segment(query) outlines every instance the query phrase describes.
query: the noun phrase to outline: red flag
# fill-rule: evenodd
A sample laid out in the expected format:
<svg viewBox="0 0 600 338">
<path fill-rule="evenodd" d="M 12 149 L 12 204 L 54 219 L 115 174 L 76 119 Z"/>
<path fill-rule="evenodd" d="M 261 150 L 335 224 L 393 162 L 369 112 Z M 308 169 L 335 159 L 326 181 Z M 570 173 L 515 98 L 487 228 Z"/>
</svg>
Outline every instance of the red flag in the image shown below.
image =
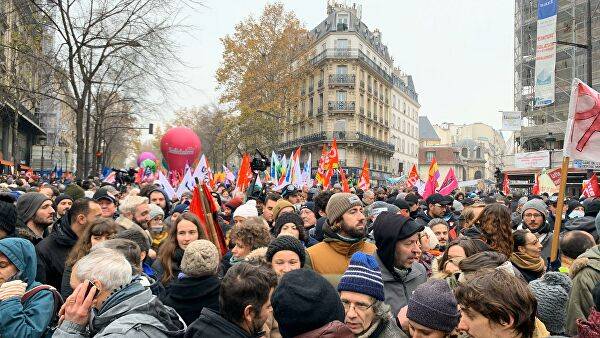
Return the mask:
<svg viewBox="0 0 600 338">
<path fill-rule="evenodd" d="M 428 172 L 428 180 L 426 183 L 425 190 L 423 194 L 423 198 L 425 199 L 431 195 L 435 193 L 438 185 L 437 181 L 440 175 L 439 172 L 437 162 L 435 158 L 433 158 Z"/>
<path fill-rule="evenodd" d="M 594 173 L 586 184 L 583 190 L 583 196 L 587 198 L 588 197 L 596 197 L 600 196 L 600 189 L 598 181 L 598 179 L 595 173 Z"/>
<path fill-rule="evenodd" d="M 414 163 L 409 174 L 408 178 L 406 182 L 406 187 L 411 189 L 420 178 L 415 164 Z"/>
<path fill-rule="evenodd" d="M 325 175 L 323 186 L 325 188 L 329 187 L 331 180 L 332 176 L 333 178 L 334 169 L 330 168 L 328 168 Z"/>
<path fill-rule="evenodd" d="M 347 178 L 346 178 L 344 170 L 340 167 L 339 169 L 341 181 L 342 187 L 342 192 L 344 192 L 349 193 L 350 191 L 349 184 Z"/>
<path fill-rule="evenodd" d="M 325 178 L 328 165 L 328 156 L 325 143 L 324 145 L 323 143 L 321 156 L 318 161 L 318 165 L 317 172 L 315 176 L 316 181 L 320 184 L 324 186 L 325 186 Z"/>
<path fill-rule="evenodd" d="M 458 189 L 458 182 L 455 175 L 454 170 L 450 168 L 439 190 L 439 193 L 443 195 L 448 195 L 452 193 L 455 189 Z"/>
<path fill-rule="evenodd" d="M 368 162 L 369 161 L 365 158 L 361 172 L 361 176 L 359 180 L 359 187 L 363 190 L 368 190 L 370 187 L 370 172 Z"/>
<path fill-rule="evenodd" d="M 252 179 L 252 173 L 250 165 L 250 157 L 248 154 L 244 154 L 240 166 L 236 183 L 236 189 L 243 192 L 247 189 Z"/>
<path fill-rule="evenodd" d="M 509 195 L 510 193 L 510 183 L 507 172 L 506 174 L 505 172 L 504 174 L 503 187 L 502 192 L 503 190 L 504 195 Z"/>
<path fill-rule="evenodd" d="M 218 209 L 210 192 L 210 188 L 204 183 L 194 187 L 192 198 L 189 209 L 191 213 L 195 214 L 200 220 L 201 225 L 209 241 L 213 242 L 221 254 L 221 256 L 226 255 L 227 249 L 224 236 L 220 227 L 215 220 L 214 215 Z"/>
<path fill-rule="evenodd" d="M 339 167 L 339 154 L 338 152 L 336 139 L 334 137 L 331 149 L 328 154 L 328 160 L 329 167 L 335 169 Z"/>
<path fill-rule="evenodd" d="M 532 188 L 531 193 L 533 195 L 539 195 L 540 191 L 539 186 L 539 174 L 536 174 L 535 177 L 535 182 Z"/>
</svg>

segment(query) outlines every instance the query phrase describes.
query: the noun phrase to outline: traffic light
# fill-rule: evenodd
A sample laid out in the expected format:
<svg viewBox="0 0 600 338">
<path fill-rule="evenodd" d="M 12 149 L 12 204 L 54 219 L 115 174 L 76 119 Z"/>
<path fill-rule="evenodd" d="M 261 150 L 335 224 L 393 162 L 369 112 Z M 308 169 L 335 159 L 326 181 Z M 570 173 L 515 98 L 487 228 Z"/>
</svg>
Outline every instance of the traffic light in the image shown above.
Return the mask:
<svg viewBox="0 0 600 338">
<path fill-rule="evenodd" d="M 151 136 L 153 133 L 153 125 L 154 127 L 153 123 L 150 123 L 148 128 L 148 132 Z"/>
</svg>

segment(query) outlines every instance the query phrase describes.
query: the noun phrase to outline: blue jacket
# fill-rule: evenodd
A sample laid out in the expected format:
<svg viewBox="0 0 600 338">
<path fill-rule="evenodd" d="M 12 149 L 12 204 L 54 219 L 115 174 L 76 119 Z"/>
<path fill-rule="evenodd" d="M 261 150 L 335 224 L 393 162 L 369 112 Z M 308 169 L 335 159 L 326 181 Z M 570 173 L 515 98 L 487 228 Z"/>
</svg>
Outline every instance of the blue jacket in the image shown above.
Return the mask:
<svg viewBox="0 0 600 338">
<path fill-rule="evenodd" d="M 52 319 L 54 307 L 54 299 L 52 293 L 47 290 L 41 290 L 22 304 L 20 298 L 16 297 L 12 297 L 0 302 L 0 336 L 5 337 L 41 337 Z M 21 274 L 20 280 L 27 282 L 27 291 L 41 284 L 35 281 L 37 264 L 35 249 L 32 243 L 27 240 L 19 238 L 5 238 L 0 241 L 0 252 L 6 256 L 16 267 Z"/>
</svg>

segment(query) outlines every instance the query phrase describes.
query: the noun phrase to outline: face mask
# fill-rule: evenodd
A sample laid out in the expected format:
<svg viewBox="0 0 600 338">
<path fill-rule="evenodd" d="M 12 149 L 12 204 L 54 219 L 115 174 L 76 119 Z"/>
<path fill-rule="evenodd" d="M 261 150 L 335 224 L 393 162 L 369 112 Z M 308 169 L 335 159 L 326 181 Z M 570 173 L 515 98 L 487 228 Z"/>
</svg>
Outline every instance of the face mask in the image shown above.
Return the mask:
<svg viewBox="0 0 600 338">
<path fill-rule="evenodd" d="M 450 214 L 448 214 L 443 217 L 443 218 L 445 221 L 449 221 L 452 215 Z"/>
<path fill-rule="evenodd" d="M 570 218 L 576 218 L 583 217 L 585 216 L 585 212 L 581 210 L 573 210 L 569 215 Z"/>
</svg>

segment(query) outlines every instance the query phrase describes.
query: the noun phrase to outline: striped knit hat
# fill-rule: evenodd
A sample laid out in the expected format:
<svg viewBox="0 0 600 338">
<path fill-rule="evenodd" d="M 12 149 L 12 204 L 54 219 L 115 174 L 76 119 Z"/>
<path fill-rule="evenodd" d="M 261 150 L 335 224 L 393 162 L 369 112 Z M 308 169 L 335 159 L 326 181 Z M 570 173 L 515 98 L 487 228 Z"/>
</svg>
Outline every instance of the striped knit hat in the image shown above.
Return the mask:
<svg viewBox="0 0 600 338">
<path fill-rule="evenodd" d="M 374 257 L 362 252 L 355 252 L 352 256 L 348 267 L 341 279 L 338 285 L 338 292 L 345 291 L 350 291 L 371 296 L 377 300 L 384 301 L 384 287 L 380 269 Z"/>
</svg>

